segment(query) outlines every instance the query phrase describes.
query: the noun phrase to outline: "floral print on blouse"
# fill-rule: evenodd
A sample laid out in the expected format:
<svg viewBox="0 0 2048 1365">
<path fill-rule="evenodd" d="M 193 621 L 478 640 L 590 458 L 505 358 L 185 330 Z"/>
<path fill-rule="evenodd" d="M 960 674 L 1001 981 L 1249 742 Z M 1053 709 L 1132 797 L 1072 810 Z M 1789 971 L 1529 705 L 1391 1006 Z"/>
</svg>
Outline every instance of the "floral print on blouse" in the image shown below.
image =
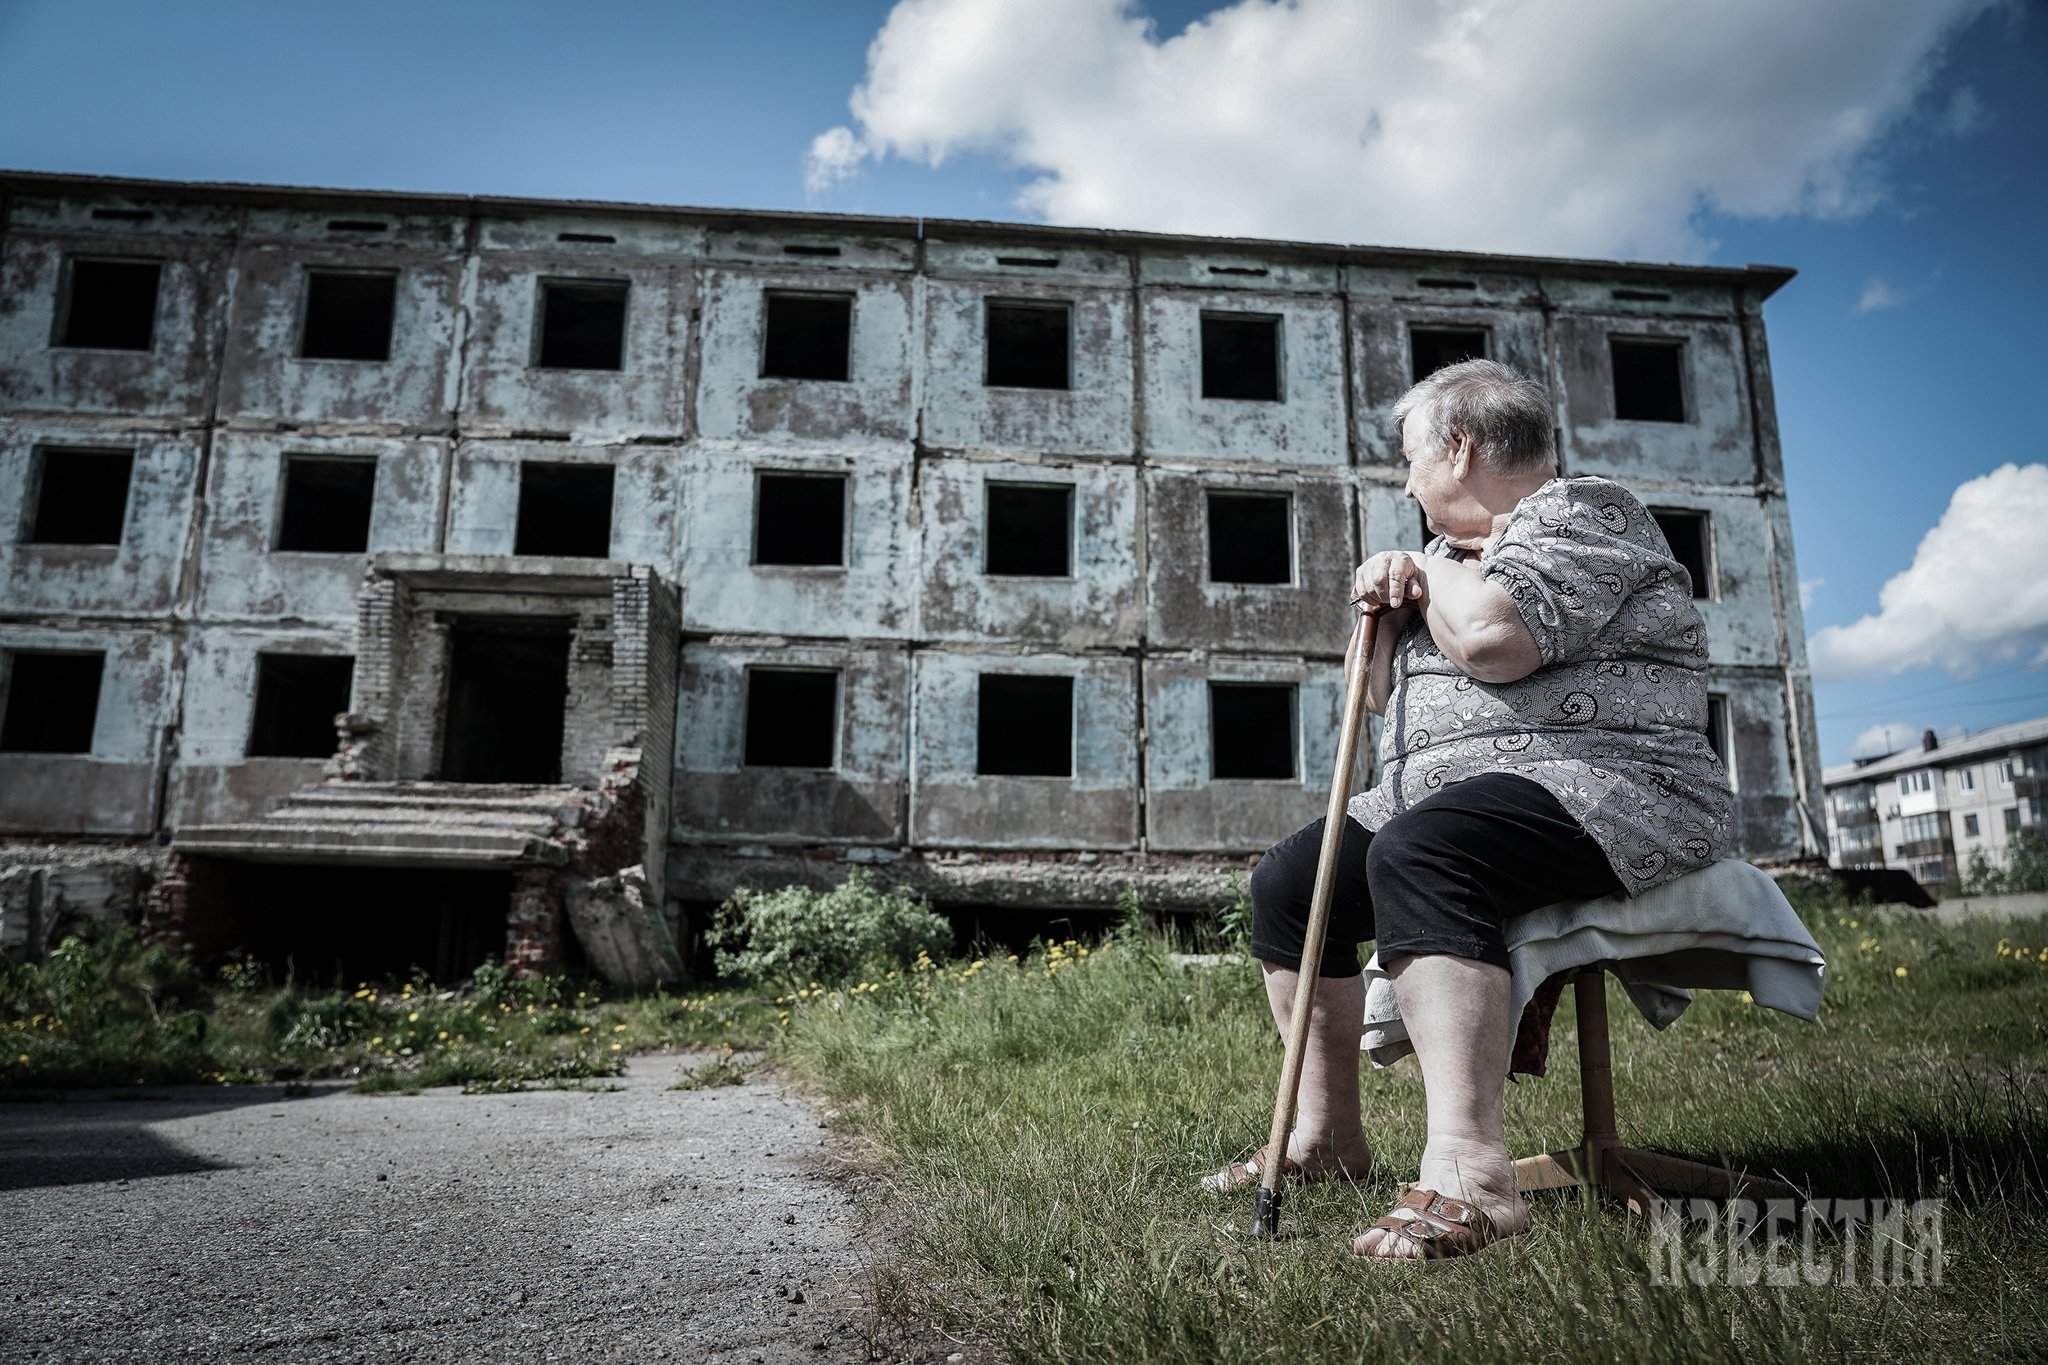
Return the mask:
<svg viewBox="0 0 2048 1365">
<path fill-rule="evenodd" d="M 1540 649 L 1544 666 L 1514 683 L 1490 684 L 1466 676 L 1437 648 L 1421 612 L 1398 640 L 1379 748 L 1380 781 L 1348 803 L 1349 815 L 1374 830 L 1442 787 L 1485 772 L 1514 772 L 1546 787 L 1598 842 L 1631 897 L 1728 855 L 1733 796 L 1726 770 L 1707 741 L 1706 642 L 1688 571 L 1674 559 L 1661 529 L 1634 495 L 1613 480 L 1589 476 L 1552 479 L 1521 500 L 1481 570 L 1509 594 Z M 1422 553 L 1469 559 L 1438 536 Z"/>
</svg>

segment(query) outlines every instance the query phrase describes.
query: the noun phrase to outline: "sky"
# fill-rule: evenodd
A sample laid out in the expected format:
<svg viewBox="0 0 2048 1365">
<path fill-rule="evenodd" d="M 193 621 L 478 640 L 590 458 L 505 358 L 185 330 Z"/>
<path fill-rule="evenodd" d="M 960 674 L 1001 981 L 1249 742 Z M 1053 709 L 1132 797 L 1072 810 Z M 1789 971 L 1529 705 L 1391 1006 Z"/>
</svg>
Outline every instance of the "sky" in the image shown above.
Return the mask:
<svg viewBox="0 0 2048 1365">
<path fill-rule="evenodd" d="M 2048 351 L 2038 313 L 2048 298 L 2048 10 L 2016 0 L 1736 0 L 1682 8 L 1644 0 L 1218 3 L 1121 0 L 831 0 L 743 5 L 652 0 L 356 0 L 345 7 L 270 0 L 0 0 L 0 167 L 70 173 L 990 219 L 1461 249 L 1794 267 L 1801 273 L 1765 307 L 1824 762 L 2048 713 L 2048 429 L 2034 408 Z"/>
</svg>

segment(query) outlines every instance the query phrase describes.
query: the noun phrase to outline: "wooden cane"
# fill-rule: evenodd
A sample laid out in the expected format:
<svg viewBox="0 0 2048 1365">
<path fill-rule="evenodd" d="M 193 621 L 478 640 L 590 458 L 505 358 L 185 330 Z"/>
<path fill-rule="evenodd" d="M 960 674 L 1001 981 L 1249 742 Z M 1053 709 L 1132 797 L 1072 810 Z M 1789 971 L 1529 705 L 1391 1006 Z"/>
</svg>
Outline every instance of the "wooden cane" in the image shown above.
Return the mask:
<svg viewBox="0 0 2048 1365">
<path fill-rule="evenodd" d="M 1378 611 L 1362 612 L 1354 629 L 1354 644 L 1347 669 L 1345 702 L 1337 756 L 1300 965 L 1282 1073 L 1276 1097 L 1251 1234 L 1264 1240 L 1278 1237 L 1281 1205 L 1280 1181 L 1304 1063 L 1312 1005 L 1325 940 L 1354 767 L 1355 753 L 1365 711 Z"/>
</svg>

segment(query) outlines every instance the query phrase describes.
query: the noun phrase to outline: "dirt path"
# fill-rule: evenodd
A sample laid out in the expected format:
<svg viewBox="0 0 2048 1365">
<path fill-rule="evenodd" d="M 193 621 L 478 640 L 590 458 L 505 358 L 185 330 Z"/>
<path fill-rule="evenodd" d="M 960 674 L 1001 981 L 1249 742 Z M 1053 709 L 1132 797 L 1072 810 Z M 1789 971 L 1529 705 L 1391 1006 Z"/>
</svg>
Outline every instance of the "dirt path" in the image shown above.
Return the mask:
<svg viewBox="0 0 2048 1365">
<path fill-rule="evenodd" d="M 0 1104 L 0 1360 L 551 1361 L 943 1361 L 960 1348 L 880 1322 L 866 1297 L 871 1261 L 817 1112 L 773 1082 L 683 1092 L 667 1088 L 695 1058 L 636 1058 L 617 1092 L 542 1091 L 485 1098 L 442 1089 L 415 1096 L 359 1096 L 325 1085 L 298 1099 L 275 1086 L 154 1088 L 144 1095 L 77 1094 L 61 1101 Z"/>
</svg>

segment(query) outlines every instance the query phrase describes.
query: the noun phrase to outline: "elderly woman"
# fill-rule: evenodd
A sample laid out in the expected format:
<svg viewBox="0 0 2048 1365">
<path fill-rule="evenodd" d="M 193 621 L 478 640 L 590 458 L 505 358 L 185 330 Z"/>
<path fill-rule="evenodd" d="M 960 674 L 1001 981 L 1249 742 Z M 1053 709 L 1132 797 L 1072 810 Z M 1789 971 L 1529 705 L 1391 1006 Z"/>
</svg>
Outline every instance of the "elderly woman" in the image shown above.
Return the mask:
<svg viewBox="0 0 2048 1365">
<path fill-rule="evenodd" d="M 1391 1258 L 1466 1254 L 1529 1225 L 1503 1136 L 1503 1091 L 1513 1040 L 1504 920 L 1552 902 L 1642 892 L 1725 855 L 1732 800 L 1726 772 L 1706 740 L 1705 635 L 1686 571 L 1641 502 L 1604 477 L 1558 477 L 1550 405 L 1542 388 L 1497 362 L 1471 361 L 1438 370 L 1395 404 L 1410 497 L 1422 506 L 1434 537 L 1423 550 L 1379 552 L 1356 570 L 1354 595 L 1364 609 L 1381 609 L 1366 704 L 1384 719 L 1379 783 L 1351 800 L 1296 1117 L 1282 1172 L 1297 1179 L 1367 1177 L 1372 1160 L 1359 1113 L 1359 1063 L 1365 989 L 1357 943 L 1375 939 L 1425 1079 L 1428 1134 L 1418 1177 L 1391 1210 L 1352 1244 L 1358 1254 Z M 1287 1033 L 1324 822 L 1320 819 L 1270 849 L 1252 875 L 1253 939 L 1276 1026 Z M 1211 1190 L 1256 1183 L 1266 1152 L 1210 1176 Z"/>
</svg>

